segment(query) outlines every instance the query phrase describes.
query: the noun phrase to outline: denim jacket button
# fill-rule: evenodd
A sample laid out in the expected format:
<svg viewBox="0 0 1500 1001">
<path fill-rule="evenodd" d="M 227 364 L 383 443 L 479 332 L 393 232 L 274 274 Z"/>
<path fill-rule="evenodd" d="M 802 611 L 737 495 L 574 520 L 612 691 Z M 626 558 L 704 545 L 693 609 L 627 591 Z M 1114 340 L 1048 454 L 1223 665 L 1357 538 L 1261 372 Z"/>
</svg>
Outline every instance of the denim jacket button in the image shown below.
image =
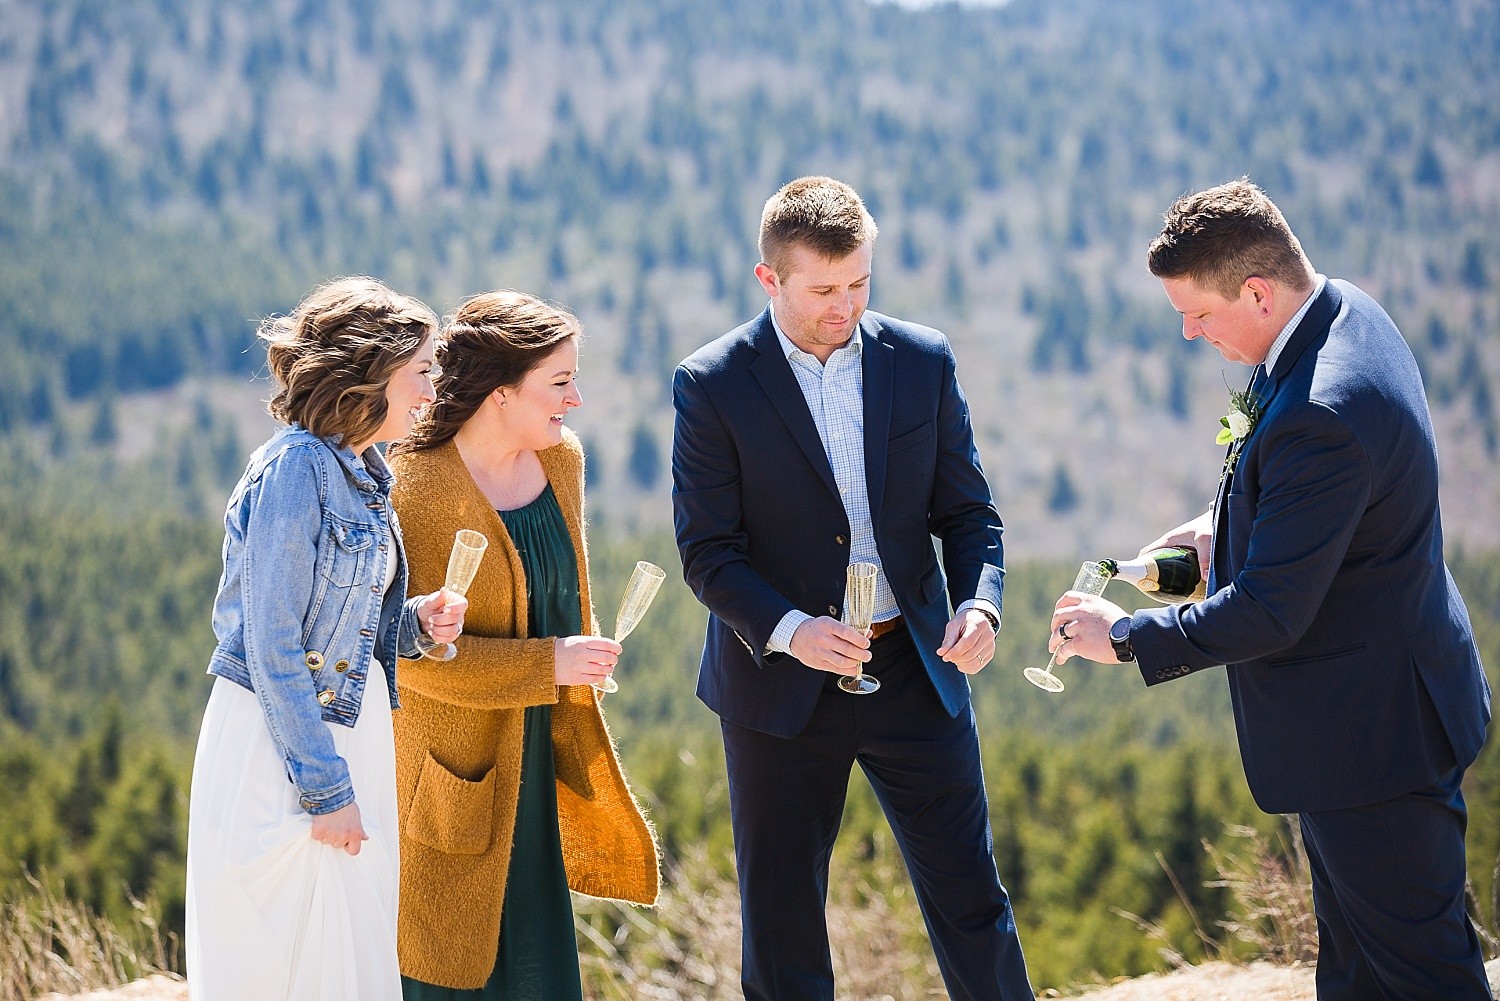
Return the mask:
<svg viewBox="0 0 1500 1001">
<path fill-rule="evenodd" d="M 337 673 L 345 673 L 349 667 L 349 660 L 342 659 L 337 661 L 334 668 Z"/>
<path fill-rule="evenodd" d="M 315 651 L 310 651 L 306 653 L 305 662 L 309 669 L 313 671 L 317 670 L 323 665 L 324 661 L 323 655 L 319 652 Z"/>
<path fill-rule="evenodd" d="M 331 704 L 335 698 L 335 692 L 331 689 L 324 689 L 317 694 L 317 699 L 320 704 L 325 707 Z"/>
<path fill-rule="evenodd" d="M 299 801 L 301 806 L 306 810 L 309 810 L 316 805 L 311 799 L 304 798 Z"/>
</svg>

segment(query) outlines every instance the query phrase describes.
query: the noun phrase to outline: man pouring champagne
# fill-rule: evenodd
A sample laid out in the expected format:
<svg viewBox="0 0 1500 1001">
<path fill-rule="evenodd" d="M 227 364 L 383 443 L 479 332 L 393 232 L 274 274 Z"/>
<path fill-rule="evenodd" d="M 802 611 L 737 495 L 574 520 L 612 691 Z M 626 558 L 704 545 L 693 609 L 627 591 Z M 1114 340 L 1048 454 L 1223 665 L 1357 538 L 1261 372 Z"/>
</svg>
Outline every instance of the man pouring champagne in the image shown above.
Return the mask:
<svg viewBox="0 0 1500 1001">
<path fill-rule="evenodd" d="M 1318 997 L 1343 1001 L 1490 998 L 1480 945 L 1465 909 L 1464 803 L 1460 781 L 1484 742 L 1491 698 L 1464 604 L 1444 563 L 1434 436 L 1418 366 L 1396 326 L 1376 302 L 1354 285 L 1316 274 L 1278 209 L 1260 189 L 1244 179 L 1178 199 L 1149 251 L 1149 265 L 1183 319 L 1183 337 L 1207 339 L 1229 360 L 1257 366 L 1251 387 L 1233 395 L 1225 429 L 1230 447 L 1213 508 L 1145 547 L 1195 546 L 1209 581 L 1204 601 L 1128 613 L 1103 598 L 1071 592 L 1057 602 L 1050 645 L 1062 663 L 1074 655 L 1105 663 L 1135 661 L 1149 686 L 1226 664 L 1245 774 L 1257 802 L 1266 812 L 1298 814 L 1310 865 L 1319 932 Z"/>
</svg>

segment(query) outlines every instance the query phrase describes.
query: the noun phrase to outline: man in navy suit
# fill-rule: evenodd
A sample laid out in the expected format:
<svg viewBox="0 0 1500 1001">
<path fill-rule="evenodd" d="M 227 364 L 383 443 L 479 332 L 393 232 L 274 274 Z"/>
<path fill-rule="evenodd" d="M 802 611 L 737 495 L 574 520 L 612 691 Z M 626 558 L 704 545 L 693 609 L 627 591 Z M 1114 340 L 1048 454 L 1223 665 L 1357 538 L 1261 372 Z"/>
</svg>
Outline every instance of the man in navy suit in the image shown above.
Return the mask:
<svg viewBox="0 0 1500 1001">
<path fill-rule="evenodd" d="M 1001 524 L 980 465 L 948 341 L 937 331 L 867 311 L 876 226 L 853 188 L 825 177 L 791 181 L 768 201 L 761 221 L 758 278 L 771 301 L 759 317 L 701 348 L 679 366 L 674 379 L 673 499 L 677 539 L 687 582 L 710 612 L 697 695 L 721 717 L 742 908 L 744 994 L 753 1001 L 832 1001 L 834 986 L 824 911 L 830 859 L 853 763 L 858 762 L 874 788 L 903 852 L 948 991 L 953 999 L 1032 999 L 1008 895 L 998 880 L 968 679 L 993 657 L 1001 600 Z M 878 565 L 874 625 L 868 636 L 841 622 L 847 565 L 858 560 Z M 872 694 L 846 694 L 835 682 L 863 670 L 881 683 Z"/>
<path fill-rule="evenodd" d="M 1310 866 L 1319 933 L 1318 997 L 1343 1001 L 1490 998 L 1479 943 L 1466 912 L 1462 775 L 1481 749 L 1489 716 L 1489 692 L 1465 607 L 1444 562 L 1434 438 L 1418 367 L 1397 328 L 1377 303 L 1353 285 L 1316 274 L 1275 204 L 1246 179 L 1178 199 L 1149 251 L 1149 267 L 1182 317 L 1185 338 L 1206 338 L 1229 360 L 1256 366 L 1249 417 L 1238 424 L 1212 510 L 1147 546 L 1195 545 L 1208 575 L 1210 596 L 1200 603 L 1127 613 L 1103 599 L 1070 593 L 1057 603 L 1051 645 L 1064 660 L 1074 654 L 1105 663 L 1135 660 L 1148 686 L 1226 663 L 1244 769 L 1257 803 L 1269 813 L 1298 813 Z"/>
</svg>

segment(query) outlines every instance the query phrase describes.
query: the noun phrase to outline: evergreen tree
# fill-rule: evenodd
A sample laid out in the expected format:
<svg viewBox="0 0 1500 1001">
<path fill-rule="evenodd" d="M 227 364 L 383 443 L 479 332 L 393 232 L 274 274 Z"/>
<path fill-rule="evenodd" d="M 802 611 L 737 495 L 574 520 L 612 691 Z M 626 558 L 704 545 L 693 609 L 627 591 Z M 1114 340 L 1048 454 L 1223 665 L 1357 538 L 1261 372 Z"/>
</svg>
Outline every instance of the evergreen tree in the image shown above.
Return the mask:
<svg viewBox="0 0 1500 1001">
<path fill-rule="evenodd" d="M 631 479 L 639 489 L 648 490 L 654 488 L 661 474 L 662 461 L 661 452 L 655 436 L 650 427 L 643 423 L 638 423 L 632 433 L 628 465 L 628 471 Z"/>
</svg>

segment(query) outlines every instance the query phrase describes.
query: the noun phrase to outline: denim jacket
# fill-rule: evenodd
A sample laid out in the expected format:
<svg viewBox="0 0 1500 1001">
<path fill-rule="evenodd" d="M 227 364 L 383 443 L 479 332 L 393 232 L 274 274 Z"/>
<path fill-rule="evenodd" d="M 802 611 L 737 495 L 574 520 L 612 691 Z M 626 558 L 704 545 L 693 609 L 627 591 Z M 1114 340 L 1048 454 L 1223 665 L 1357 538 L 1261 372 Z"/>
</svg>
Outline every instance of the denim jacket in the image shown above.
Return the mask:
<svg viewBox="0 0 1500 1001">
<path fill-rule="evenodd" d="M 419 657 L 416 599 L 405 600 L 407 570 L 396 517 L 389 498 L 393 476 L 376 449 L 366 449 L 362 468 L 352 450 L 317 436 L 294 424 L 280 431 L 253 454 L 227 505 L 222 575 L 213 610 L 213 627 L 218 641 L 207 671 L 254 691 L 303 808 L 313 814 L 331 813 L 356 799 L 345 760 L 337 753 L 327 723 L 354 726 L 372 658 L 383 664 L 391 709 L 398 707 L 395 677 L 397 656 Z M 392 587 L 384 588 L 386 551 L 393 546 L 398 569 Z"/>
</svg>

